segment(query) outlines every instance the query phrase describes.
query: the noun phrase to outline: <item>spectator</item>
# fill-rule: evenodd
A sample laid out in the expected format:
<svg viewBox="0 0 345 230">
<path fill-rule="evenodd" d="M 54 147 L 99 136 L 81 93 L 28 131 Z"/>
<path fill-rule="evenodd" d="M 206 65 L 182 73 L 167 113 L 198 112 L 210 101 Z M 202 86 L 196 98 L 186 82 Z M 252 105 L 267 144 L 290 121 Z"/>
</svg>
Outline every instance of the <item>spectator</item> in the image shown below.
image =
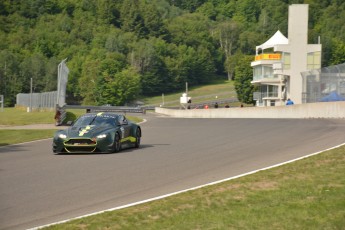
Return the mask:
<svg viewBox="0 0 345 230">
<path fill-rule="evenodd" d="M 214 108 L 218 108 L 218 103 L 216 102 L 214 106 Z"/>
<path fill-rule="evenodd" d="M 60 122 L 61 117 L 61 113 L 60 109 L 57 109 L 56 112 L 54 119 L 55 119 L 55 125 L 58 126 L 59 126 L 61 121 Z"/>
<path fill-rule="evenodd" d="M 230 108 L 229 104 L 227 104 L 226 103 L 225 108 Z"/>
<path fill-rule="evenodd" d="M 294 105 L 294 103 L 289 97 L 286 102 L 286 105 Z"/>
</svg>

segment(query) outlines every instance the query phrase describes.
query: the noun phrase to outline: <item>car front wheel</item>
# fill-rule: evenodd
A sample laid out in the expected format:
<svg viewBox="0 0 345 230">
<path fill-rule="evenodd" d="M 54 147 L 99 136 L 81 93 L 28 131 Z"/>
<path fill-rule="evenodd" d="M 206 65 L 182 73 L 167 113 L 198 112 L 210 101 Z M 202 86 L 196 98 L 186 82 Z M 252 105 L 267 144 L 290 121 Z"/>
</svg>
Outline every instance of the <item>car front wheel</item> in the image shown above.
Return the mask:
<svg viewBox="0 0 345 230">
<path fill-rule="evenodd" d="M 121 150 L 121 146 L 120 137 L 118 133 L 115 134 L 114 143 L 114 152 L 116 153 L 120 151 Z"/>
<path fill-rule="evenodd" d="M 141 139 L 141 130 L 138 128 L 137 127 L 136 136 L 135 148 L 139 148 Z"/>
</svg>

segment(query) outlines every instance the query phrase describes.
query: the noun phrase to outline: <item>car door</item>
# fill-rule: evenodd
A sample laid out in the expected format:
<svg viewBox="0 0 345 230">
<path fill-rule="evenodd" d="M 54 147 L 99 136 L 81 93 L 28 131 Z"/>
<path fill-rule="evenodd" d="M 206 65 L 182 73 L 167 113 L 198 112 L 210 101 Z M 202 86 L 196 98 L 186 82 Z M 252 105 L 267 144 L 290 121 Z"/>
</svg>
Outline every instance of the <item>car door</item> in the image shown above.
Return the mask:
<svg viewBox="0 0 345 230">
<path fill-rule="evenodd" d="M 129 142 L 130 130 L 131 132 L 130 128 L 130 124 L 129 126 L 128 121 L 125 116 L 121 115 L 119 115 L 118 120 L 118 121 L 121 126 L 120 128 L 121 132 L 121 138 L 123 141 L 124 142 Z"/>
</svg>

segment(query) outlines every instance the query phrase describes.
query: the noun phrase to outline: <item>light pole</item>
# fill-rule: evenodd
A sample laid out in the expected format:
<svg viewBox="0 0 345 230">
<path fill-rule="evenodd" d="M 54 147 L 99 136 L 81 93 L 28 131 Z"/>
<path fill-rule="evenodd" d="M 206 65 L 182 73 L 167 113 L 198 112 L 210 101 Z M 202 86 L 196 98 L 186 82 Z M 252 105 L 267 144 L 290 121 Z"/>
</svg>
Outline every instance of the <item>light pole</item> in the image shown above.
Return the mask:
<svg viewBox="0 0 345 230">
<path fill-rule="evenodd" d="M 32 92 L 33 80 L 34 79 L 30 78 L 30 101 L 29 112 L 32 112 Z"/>
</svg>

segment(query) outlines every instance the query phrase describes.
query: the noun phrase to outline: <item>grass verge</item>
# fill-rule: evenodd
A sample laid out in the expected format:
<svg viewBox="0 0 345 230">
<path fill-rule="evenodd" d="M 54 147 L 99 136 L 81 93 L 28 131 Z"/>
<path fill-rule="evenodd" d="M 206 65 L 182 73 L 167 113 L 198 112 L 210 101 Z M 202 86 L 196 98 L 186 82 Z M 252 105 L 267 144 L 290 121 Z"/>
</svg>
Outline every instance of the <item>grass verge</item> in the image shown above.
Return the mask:
<svg viewBox="0 0 345 230">
<path fill-rule="evenodd" d="M 0 142 L 0 146 L 3 146 L 13 144 L 26 142 L 43 139 L 53 137 L 54 133 L 57 130 L 46 129 L 42 130 L 42 129 L 38 130 L 34 129 L 26 130 L 28 129 L 20 130 L 0 129 L 0 135 L 1 137 Z"/>
<path fill-rule="evenodd" d="M 50 111 L 36 111 L 29 113 L 22 109 L 14 108 L 5 108 L 4 112 L 0 112 L 0 125 L 13 126 L 19 125 L 42 124 L 54 124 L 54 112 Z M 48 129 L 30 129 L 12 130 L 11 127 L 7 127 L 4 129 L 0 129 L 0 146 L 21 143 L 25 142 L 53 137 L 56 130 Z M 69 120 L 74 120 L 81 115 L 85 113 L 85 111 L 76 109 L 74 110 L 68 110 L 67 115 Z M 130 116 L 126 116 L 129 120 L 135 123 L 139 123 L 143 120 L 141 118 Z"/>
<path fill-rule="evenodd" d="M 0 112 L 0 125 L 17 125 L 38 124 L 53 124 L 54 122 L 55 111 L 36 111 L 28 113 L 24 109 L 16 108 L 4 108 L 4 112 Z"/>
<path fill-rule="evenodd" d="M 188 95 L 192 97 L 193 103 L 197 103 L 205 101 L 213 100 L 217 99 L 232 98 L 236 98 L 237 96 L 236 91 L 235 93 L 234 85 L 233 81 L 223 80 L 219 80 L 207 85 L 203 86 L 191 87 L 188 90 Z M 182 92 L 176 93 L 164 94 L 164 103 L 170 106 L 175 106 L 179 105 L 180 98 L 185 91 L 184 89 L 180 91 Z M 146 104 L 151 105 L 159 105 L 163 103 L 163 97 L 161 94 L 160 96 L 150 97 L 144 98 L 142 99 Z"/>
<path fill-rule="evenodd" d="M 71 221 L 67 223 L 49 227 L 46 229 L 148 229 L 153 230 L 160 229 L 269 229 L 344 229 L 345 223 L 345 147 L 343 146 L 309 158 L 268 170 L 219 184 L 192 191 L 187 192 L 160 200 L 120 210 L 100 214 L 86 218 Z"/>
</svg>

